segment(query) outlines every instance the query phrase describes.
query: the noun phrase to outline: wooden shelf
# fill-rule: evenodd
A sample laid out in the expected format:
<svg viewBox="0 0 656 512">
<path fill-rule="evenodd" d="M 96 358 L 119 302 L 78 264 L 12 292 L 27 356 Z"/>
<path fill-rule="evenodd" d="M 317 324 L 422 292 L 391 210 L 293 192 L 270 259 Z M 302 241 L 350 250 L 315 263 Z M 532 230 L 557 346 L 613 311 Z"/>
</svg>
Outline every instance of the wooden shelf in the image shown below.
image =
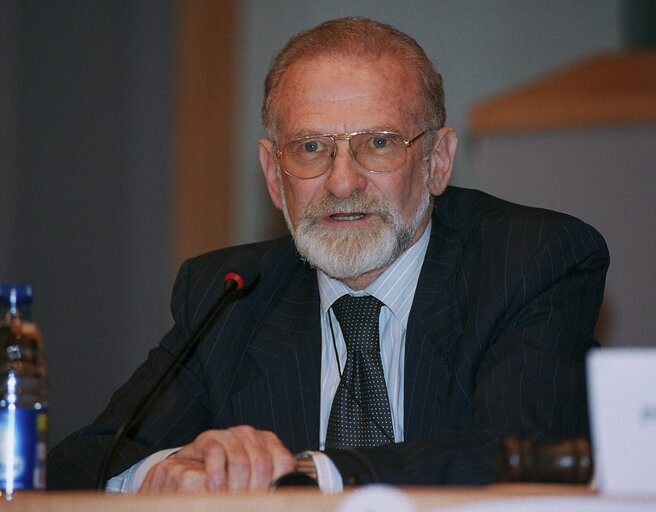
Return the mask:
<svg viewBox="0 0 656 512">
<path fill-rule="evenodd" d="M 599 56 L 583 62 L 528 85 L 476 105 L 470 113 L 470 130 L 476 134 L 513 131 L 544 130 L 588 126 L 651 122 L 656 121 L 656 50 Z"/>
</svg>

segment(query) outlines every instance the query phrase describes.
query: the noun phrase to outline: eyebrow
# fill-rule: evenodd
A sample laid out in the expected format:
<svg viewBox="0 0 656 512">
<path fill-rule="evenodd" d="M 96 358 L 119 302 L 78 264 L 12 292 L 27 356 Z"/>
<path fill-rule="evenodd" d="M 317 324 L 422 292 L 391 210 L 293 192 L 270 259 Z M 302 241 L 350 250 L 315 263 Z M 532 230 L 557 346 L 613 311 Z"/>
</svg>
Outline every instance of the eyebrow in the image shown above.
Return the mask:
<svg viewBox="0 0 656 512">
<path fill-rule="evenodd" d="M 343 135 L 352 133 L 369 132 L 388 132 L 401 133 L 398 129 L 389 127 L 389 126 L 378 125 L 378 126 L 369 127 L 358 130 L 355 130 L 351 132 L 334 133 L 334 132 L 329 133 L 312 130 L 301 130 L 294 133 L 287 141 L 291 141 L 307 137 L 315 136 L 332 135 Z"/>
</svg>

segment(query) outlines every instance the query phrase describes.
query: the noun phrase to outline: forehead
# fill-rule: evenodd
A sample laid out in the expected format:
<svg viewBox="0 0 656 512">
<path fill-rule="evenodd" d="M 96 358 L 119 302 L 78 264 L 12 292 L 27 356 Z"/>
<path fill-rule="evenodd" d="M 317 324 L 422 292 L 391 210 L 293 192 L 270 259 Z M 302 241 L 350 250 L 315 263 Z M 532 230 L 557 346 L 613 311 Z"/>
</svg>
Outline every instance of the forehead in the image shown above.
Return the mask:
<svg viewBox="0 0 656 512">
<path fill-rule="evenodd" d="M 291 65 L 280 81 L 277 97 L 279 115 L 278 132 L 282 139 L 313 133 L 338 133 L 356 131 L 364 129 L 379 129 L 412 130 L 413 121 L 419 107 L 422 90 L 417 76 L 400 61 L 392 57 L 385 57 L 376 60 L 345 57 L 321 56 L 316 58 L 307 58 Z"/>
</svg>

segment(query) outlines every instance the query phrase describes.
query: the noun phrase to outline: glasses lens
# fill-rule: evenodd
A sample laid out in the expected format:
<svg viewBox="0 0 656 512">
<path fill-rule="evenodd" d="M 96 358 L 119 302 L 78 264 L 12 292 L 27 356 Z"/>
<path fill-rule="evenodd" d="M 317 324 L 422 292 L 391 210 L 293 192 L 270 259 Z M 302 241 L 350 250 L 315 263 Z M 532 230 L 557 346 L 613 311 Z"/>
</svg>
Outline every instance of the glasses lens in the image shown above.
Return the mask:
<svg viewBox="0 0 656 512">
<path fill-rule="evenodd" d="M 284 168 L 288 173 L 301 178 L 307 178 L 317 176 L 323 173 L 331 164 L 335 148 L 334 142 L 328 137 L 314 137 L 312 138 L 304 138 L 288 142 L 283 149 L 282 156 Z"/>
<path fill-rule="evenodd" d="M 366 132 L 352 137 L 350 141 L 352 151 L 357 161 L 365 168 L 371 171 L 378 172 L 389 172 L 397 169 L 405 163 L 406 157 L 406 149 L 403 138 L 399 135 L 394 133 L 372 132 Z"/>
<path fill-rule="evenodd" d="M 402 166 L 406 160 L 406 148 L 404 140 L 401 136 L 395 133 L 377 132 L 366 132 L 351 136 L 349 141 L 352 154 L 358 163 L 366 169 L 373 172 L 391 172 Z M 332 137 L 322 136 L 306 137 L 290 141 L 284 145 L 282 153 L 282 162 L 285 170 L 288 174 L 304 179 L 316 177 L 324 173 L 331 165 L 336 152 L 336 145 Z"/>
</svg>

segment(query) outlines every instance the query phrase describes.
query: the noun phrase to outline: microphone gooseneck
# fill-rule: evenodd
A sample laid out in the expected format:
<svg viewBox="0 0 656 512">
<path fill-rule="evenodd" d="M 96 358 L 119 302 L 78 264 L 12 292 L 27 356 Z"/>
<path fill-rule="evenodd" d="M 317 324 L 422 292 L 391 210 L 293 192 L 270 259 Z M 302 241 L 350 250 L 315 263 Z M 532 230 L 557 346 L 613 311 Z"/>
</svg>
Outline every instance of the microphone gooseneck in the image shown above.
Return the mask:
<svg viewBox="0 0 656 512">
<path fill-rule="evenodd" d="M 152 397 L 159 393 L 170 375 L 195 347 L 202 335 L 222 310 L 221 307 L 227 298 L 235 292 L 251 285 L 256 279 L 259 274 L 259 265 L 256 256 L 250 252 L 236 254 L 228 259 L 225 268 L 240 268 L 242 273 L 232 272 L 226 273 L 224 277 L 224 288 L 202 318 L 194 327 L 175 353 L 167 366 L 143 396 L 131 410 L 115 433 L 99 471 L 97 481 L 97 490 L 105 490 L 109 469 L 117 454 L 117 449 L 121 441 L 145 411 Z"/>
</svg>

